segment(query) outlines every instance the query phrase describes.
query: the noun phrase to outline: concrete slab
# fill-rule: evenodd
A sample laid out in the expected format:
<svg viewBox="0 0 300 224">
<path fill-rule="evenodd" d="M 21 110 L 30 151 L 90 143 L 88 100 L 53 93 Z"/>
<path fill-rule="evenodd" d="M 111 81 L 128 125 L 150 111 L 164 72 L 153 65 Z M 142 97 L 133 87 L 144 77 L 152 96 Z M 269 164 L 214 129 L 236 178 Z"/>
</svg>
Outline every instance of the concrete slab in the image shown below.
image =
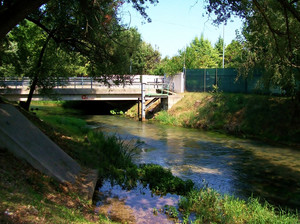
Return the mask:
<svg viewBox="0 0 300 224">
<path fill-rule="evenodd" d="M 80 165 L 75 161 L 34 125 L 20 112 L 13 106 L 9 104 L 0 104 L 0 146 L 6 148 L 17 156 L 23 158 L 35 168 L 48 175 L 53 177 L 61 182 L 68 182 L 75 183 L 77 177 L 81 169 Z"/>
</svg>

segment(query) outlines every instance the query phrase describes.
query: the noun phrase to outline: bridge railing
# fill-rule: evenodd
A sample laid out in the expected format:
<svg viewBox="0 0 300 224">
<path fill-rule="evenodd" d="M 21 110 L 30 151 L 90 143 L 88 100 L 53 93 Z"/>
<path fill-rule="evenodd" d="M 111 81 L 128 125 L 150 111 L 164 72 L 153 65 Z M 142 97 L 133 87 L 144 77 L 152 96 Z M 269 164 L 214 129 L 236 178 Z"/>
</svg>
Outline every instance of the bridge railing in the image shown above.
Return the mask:
<svg viewBox="0 0 300 224">
<path fill-rule="evenodd" d="M 96 77 L 58 77 L 54 79 L 49 80 L 49 84 L 55 89 L 62 88 L 70 88 L 74 89 L 81 88 L 88 88 L 92 89 L 101 88 L 120 88 L 137 89 L 141 89 L 141 75 L 136 75 L 134 76 L 130 76 L 130 79 L 124 80 L 126 81 L 122 83 L 116 84 L 117 79 L 108 80 L 106 84 L 103 81 Z M 165 79 L 161 76 L 153 76 L 147 75 L 149 76 L 143 76 L 143 80 L 146 84 L 148 93 L 157 93 L 157 89 L 162 93 L 167 89 L 169 92 L 170 87 L 169 83 L 165 83 Z M 2 77 L 0 80 L 0 88 L 21 89 L 30 87 L 31 81 L 28 77 Z"/>
</svg>

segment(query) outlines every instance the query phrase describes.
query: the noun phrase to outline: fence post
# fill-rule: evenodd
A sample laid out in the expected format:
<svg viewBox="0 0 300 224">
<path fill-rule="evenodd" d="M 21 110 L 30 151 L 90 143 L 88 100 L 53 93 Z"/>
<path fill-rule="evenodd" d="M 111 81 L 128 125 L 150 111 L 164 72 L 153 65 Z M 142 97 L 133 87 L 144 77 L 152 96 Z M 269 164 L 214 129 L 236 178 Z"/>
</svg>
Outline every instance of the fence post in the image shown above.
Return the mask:
<svg viewBox="0 0 300 224">
<path fill-rule="evenodd" d="M 204 80 L 203 85 L 203 89 L 205 93 L 206 91 L 206 69 L 204 69 L 204 73 L 203 78 L 204 76 L 203 82 Z"/>
<path fill-rule="evenodd" d="M 215 83 L 216 87 L 218 87 L 218 83 L 217 78 L 218 80 L 217 73 L 217 69 L 216 67 L 215 76 Z"/>
</svg>

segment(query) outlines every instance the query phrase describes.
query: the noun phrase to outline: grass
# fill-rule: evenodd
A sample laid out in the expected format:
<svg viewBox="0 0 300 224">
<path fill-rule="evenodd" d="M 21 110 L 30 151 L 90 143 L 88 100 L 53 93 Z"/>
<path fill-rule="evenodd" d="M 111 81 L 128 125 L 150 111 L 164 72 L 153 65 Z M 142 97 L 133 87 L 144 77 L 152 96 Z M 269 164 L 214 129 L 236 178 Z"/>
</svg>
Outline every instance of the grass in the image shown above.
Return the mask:
<svg viewBox="0 0 300 224">
<path fill-rule="evenodd" d="M 85 167 L 95 168 L 99 170 L 101 178 L 108 178 L 128 189 L 136 184 L 138 180 L 149 186 L 153 192 L 162 195 L 169 193 L 182 195 L 177 212 L 175 207 L 166 207 L 165 210 L 173 217 L 178 217 L 181 212 L 186 222 L 191 214 L 195 214 L 195 223 L 299 223 L 298 214 L 288 213 L 278 210 L 267 204 L 261 205 L 257 199 L 250 198 L 247 202 L 230 196 L 223 196 L 209 188 L 193 189 L 193 183 L 173 176 L 170 170 L 152 164 L 137 166 L 131 161 L 132 155 L 135 151 L 135 142 L 124 142 L 116 136 L 107 136 L 100 132 L 87 129 L 85 121 L 78 118 L 66 116 L 61 114 L 55 115 L 38 109 L 37 115 L 41 120 L 29 114 L 25 114 L 43 131 L 70 155 Z M 6 150 L 0 148 L 0 223 L 111 223 L 113 222 L 102 215 L 94 214 L 94 207 L 84 200 L 80 196 L 72 186 L 65 186 L 40 173 L 23 161 L 16 158 Z"/>
<path fill-rule="evenodd" d="M 71 186 L 58 183 L 57 181 L 40 173 L 24 161 L 17 158 L 6 150 L 0 147 L 0 223 L 93 223 L 97 222 L 102 223 L 114 223 L 105 217 L 94 213 L 94 208 L 89 202 L 82 199 L 79 192 Z M 115 136 L 106 136 L 100 132 L 94 132 L 88 129 L 84 120 L 75 117 L 63 116 L 60 108 L 54 112 L 39 110 L 35 111 L 38 117 L 25 112 L 24 113 L 29 119 L 73 158 L 77 160 L 83 167 L 87 167 L 100 170 L 101 179 L 109 177 L 116 179 L 119 183 L 124 182 L 125 171 L 137 170 L 136 166 L 132 163 L 130 154 L 133 149 L 130 144 L 125 143 Z M 58 111 L 57 115 L 53 115 Z"/>
<path fill-rule="evenodd" d="M 43 175 L 23 161 L 18 159 L 6 150 L 0 148 L 0 196 L 1 200 L 0 205 L 0 223 L 93 223 L 93 221 L 99 218 L 93 214 L 92 206 L 77 195 L 75 191 L 71 192 L 66 190 L 65 186 L 61 185 L 51 178 Z"/>
<path fill-rule="evenodd" d="M 144 185 L 148 185 L 149 183 L 149 188 L 155 193 L 159 195 L 164 195 L 168 193 L 171 193 L 181 195 L 185 195 L 193 189 L 194 183 L 190 180 L 185 181 L 177 177 L 173 176 L 170 170 L 154 164 L 147 164 L 139 167 L 139 178 Z"/>
<path fill-rule="evenodd" d="M 217 192 L 209 188 L 202 188 L 204 189 L 191 191 L 186 197 L 182 197 L 179 203 L 179 209 L 182 213 L 185 221 L 189 220 L 189 216 L 192 214 L 196 217 L 193 223 L 258 223 L 262 224 L 267 223 L 273 224 L 274 223 L 280 223 L 291 224 L 300 223 L 298 215 L 291 213 L 275 209 L 275 208 L 266 202 L 262 205 L 259 200 L 251 197 L 246 201 L 228 195 L 222 196 Z"/>
<path fill-rule="evenodd" d="M 290 98 L 282 97 L 255 95 L 220 93 L 186 93 L 184 98 L 169 111 L 161 111 L 155 116 L 155 120 L 165 124 L 216 131 L 241 137 L 255 138 L 267 141 L 298 145 L 300 144 L 300 117 L 298 116 L 300 112 L 300 103 Z"/>
</svg>

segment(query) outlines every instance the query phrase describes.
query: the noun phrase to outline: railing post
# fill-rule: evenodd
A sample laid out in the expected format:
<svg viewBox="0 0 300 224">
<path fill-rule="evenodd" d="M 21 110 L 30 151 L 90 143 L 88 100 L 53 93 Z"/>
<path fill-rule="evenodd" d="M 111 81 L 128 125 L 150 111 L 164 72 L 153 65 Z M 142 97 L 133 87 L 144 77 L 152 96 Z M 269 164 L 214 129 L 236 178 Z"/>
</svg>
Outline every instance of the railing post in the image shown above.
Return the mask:
<svg viewBox="0 0 300 224">
<path fill-rule="evenodd" d="M 93 77 L 91 77 L 91 90 L 93 87 Z"/>
</svg>

